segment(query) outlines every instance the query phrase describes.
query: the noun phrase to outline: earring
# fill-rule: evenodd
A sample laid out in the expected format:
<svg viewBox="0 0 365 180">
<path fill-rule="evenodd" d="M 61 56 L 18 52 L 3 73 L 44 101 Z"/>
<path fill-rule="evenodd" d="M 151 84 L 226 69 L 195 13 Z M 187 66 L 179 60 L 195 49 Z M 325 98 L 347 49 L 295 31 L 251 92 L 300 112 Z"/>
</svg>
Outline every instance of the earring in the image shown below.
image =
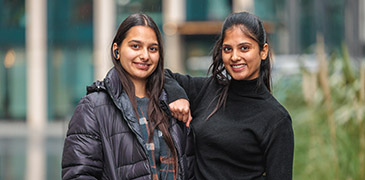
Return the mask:
<svg viewBox="0 0 365 180">
<path fill-rule="evenodd" d="M 118 49 L 115 49 L 114 52 L 113 57 L 114 55 L 115 60 L 119 61 L 118 56 L 119 54 Z"/>
</svg>

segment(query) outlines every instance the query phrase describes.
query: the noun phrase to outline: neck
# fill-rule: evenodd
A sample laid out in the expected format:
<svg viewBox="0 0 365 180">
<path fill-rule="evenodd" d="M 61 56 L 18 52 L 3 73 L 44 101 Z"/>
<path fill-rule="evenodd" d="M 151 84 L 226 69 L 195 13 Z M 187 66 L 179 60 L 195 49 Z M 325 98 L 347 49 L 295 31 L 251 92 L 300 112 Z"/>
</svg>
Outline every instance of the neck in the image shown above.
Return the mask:
<svg viewBox="0 0 365 180">
<path fill-rule="evenodd" d="M 265 85 L 261 84 L 262 85 L 258 86 L 258 78 L 251 80 L 236 80 L 232 79 L 230 85 L 230 91 L 233 93 L 241 95 L 256 95 L 264 93 L 268 91 Z"/>
<path fill-rule="evenodd" d="M 146 92 L 146 81 L 134 81 L 132 80 L 134 85 L 135 91 L 135 96 L 140 97 L 138 98 L 146 97 L 147 93 Z"/>
</svg>

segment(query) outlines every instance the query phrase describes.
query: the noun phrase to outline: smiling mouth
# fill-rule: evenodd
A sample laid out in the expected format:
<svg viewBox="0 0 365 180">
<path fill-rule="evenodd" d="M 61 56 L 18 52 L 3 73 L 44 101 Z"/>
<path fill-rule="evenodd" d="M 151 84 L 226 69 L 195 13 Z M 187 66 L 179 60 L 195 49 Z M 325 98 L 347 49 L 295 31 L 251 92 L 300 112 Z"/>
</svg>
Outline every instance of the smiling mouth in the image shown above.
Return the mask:
<svg viewBox="0 0 365 180">
<path fill-rule="evenodd" d="M 239 72 L 247 68 L 247 64 L 239 64 L 235 65 L 231 65 L 232 69 L 232 71 L 237 72 Z"/>
<path fill-rule="evenodd" d="M 245 64 L 242 64 L 238 65 L 233 65 L 231 66 L 235 69 L 241 68 L 247 65 Z"/>
<path fill-rule="evenodd" d="M 148 69 L 148 68 L 150 65 L 149 64 L 139 63 L 134 63 L 137 67 L 138 68 L 144 70 Z"/>
</svg>

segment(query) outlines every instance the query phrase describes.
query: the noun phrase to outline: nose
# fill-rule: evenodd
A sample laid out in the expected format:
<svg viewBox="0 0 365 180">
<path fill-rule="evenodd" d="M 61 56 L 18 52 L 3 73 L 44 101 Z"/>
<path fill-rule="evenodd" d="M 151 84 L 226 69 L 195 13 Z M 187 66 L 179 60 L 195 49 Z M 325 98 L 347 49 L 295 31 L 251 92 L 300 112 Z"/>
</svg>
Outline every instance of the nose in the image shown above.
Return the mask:
<svg viewBox="0 0 365 180">
<path fill-rule="evenodd" d="M 142 61 L 147 61 L 149 58 L 149 53 L 147 48 L 143 48 L 141 51 L 140 58 Z"/>
<path fill-rule="evenodd" d="M 231 60 L 234 61 L 239 61 L 241 59 L 239 55 L 239 51 L 238 53 L 237 50 L 233 50 Z"/>
</svg>

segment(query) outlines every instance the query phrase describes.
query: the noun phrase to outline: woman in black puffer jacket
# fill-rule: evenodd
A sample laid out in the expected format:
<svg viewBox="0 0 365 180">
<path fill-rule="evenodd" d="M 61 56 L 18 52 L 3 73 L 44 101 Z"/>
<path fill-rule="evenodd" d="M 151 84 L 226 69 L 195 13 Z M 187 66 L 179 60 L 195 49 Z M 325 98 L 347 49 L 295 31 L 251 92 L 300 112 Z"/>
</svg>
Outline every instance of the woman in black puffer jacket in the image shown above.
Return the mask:
<svg viewBox="0 0 365 180">
<path fill-rule="evenodd" d="M 167 96 L 164 90 L 163 57 L 163 50 L 161 36 L 157 26 L 150 17 L 144 14 L 133 14 L 124 20 L 119 27 L 111 48 L 114 66 L 109 72 L 103 81 L 98 81 L 87 88 L 89 94 L 82 98 L 78 105 L 70 122 L 64 147 L 62 162 L 62 179 L 106 179 L 110 180 L 125 179 L 192 179 L 193 170 L 187 170 L 192 168 L 192 147 L 186 144 L 188 130 L 184 125 L 172 118 L 167 105 Z M 178 95 L 171 102 L 179 96 L 172 85 L 164 84 L 170 98 L 175 94 Z"/>
</svg>

